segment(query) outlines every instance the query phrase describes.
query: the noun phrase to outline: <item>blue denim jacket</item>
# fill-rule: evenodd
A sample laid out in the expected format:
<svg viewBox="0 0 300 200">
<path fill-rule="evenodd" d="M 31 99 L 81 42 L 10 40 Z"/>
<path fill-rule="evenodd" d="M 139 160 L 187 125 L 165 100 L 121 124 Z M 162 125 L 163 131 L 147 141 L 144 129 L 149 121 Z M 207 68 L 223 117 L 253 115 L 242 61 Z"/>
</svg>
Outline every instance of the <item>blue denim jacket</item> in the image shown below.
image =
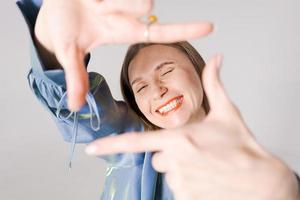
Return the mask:
<svg viewBox="0 0 300 200">
<path fill-rule="evenodd" d="M 56 124 L 65 141 L 73 143 L 88 143 L 98 138 L 114 134 L 120 134 L 131 131 L 144 131 L 144 126 L 136 114 L 127 106 L 125 102 L 114 100 L 105 79 L 99 74 L 94 72 L 89 73 L 90 90 L 88 98 L 88 102 L 76 115 L 68 111 L 66 99 L 66 86 L 63 70 L 46 70 L 40 58 L 33 40 L 34 28 L 36 18 L 43 0 L 23 0 L 16 2 L 27 23 L 30 32 L 31 58 L 31 68 L 28 77 L 30 87 L 37 98 L 49 112 Z M 149 152 L 136 154 L 120 154 L 112 156 L 102 157 L 107 161 L 108 165 L 106 173 L 106 178 L 101 199 L 124 200 L 132 200 L 173 199 L 172 195 L 165 182 L 163 175 L 158 173 L 152 168 L 151 161 L 152 154 Z M 95 124 L 100 126 L 95 128 Z"/>
</svg>

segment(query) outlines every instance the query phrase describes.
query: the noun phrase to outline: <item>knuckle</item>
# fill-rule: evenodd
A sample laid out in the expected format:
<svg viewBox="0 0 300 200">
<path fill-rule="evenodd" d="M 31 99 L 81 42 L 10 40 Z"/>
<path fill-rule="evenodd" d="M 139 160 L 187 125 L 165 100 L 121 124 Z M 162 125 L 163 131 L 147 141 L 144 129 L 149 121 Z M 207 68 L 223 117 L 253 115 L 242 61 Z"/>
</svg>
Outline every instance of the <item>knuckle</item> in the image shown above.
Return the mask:
<svg viewBox="0 0 300 200">
<path fill-rule="evenodd" d="M 56 44 L 55 45 L 56 52 L 61 54 L 64 55 L 72 55 L 72 54 L 75 50 L 76 48 L 75 41 L 61 41 Z"/>
</svg>

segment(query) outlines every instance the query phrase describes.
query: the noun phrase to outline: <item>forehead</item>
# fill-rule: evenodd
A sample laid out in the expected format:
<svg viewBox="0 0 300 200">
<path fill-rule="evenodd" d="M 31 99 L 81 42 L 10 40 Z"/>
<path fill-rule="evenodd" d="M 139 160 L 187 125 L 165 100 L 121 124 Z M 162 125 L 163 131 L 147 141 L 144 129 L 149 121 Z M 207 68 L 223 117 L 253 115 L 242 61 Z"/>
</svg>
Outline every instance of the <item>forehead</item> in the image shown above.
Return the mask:
<svg viewBox="0 0 300 200">
<path fill-rule="evenodd" d="M 145 72 L 152 71 L 159 65 L 163 62 L 170 61 L 174 62 L 175 63 L 182 63 L 189 62 L 189 60 L 187 56 L 177 48 L 165 45 L 153 45 L 142 48 L 130 63 L 129 65 L 128 72 L 128 76 L 130 81 L 132 81 L 134 77 L 136 77 L 145 73 Z"/>
</svg>

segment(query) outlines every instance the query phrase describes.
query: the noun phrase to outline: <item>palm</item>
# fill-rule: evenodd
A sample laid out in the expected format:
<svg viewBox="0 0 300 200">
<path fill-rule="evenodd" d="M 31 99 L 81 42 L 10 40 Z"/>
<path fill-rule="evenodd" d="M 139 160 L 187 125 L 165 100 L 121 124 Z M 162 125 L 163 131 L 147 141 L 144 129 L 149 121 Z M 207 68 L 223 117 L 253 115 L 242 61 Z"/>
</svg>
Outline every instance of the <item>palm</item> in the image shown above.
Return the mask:
<svg viewBox="0 0 300 200">
<path fill-rule="evenodd" d="M 92 18 L 88 20 L 90 24 L 88 25 L 89 27 L 94 26 L 93 30 L 89 34 L 95 41 L 90 41 L 92 45 L 90 47 L 92 48 L 99 45 L 104 44 L 120 44 L 127 43 L 127 44 L 131 43 L 140 42 L 142 38 L 141 37 L 143 31 L 145 26 L 141 21 L 134 17 L 127 14 L 109 14 L 105 15 L 101 15 L 98 19 Z"/>
<path fill-rule="evenodd" d="M 57 41 L 55 45 L 59 46 L 65 43 L 65 41 L 76 42 L 77 46 L 84 52 L 87 52 L 99 45 L 104 44 L 113 44 L 132 43 L 140 41 L 142 39 L 136 34 L 138 29 L 141 34 L 143 28 L 145 28 L 144 24 L 140 21 L 134 17 L 128 14 L 107 14 L 103 15 L 97 14 L 92 14 L 85 12 L 81 12 L 81 16 L 78 16 L 78 12 L 74 12 L 77 10 L 72 10 L 72 12 L 68 14 L 68 18 L 63 19 L 58 22 L 55 18 L 50 20 L 57 24 L 55 29 L 49 29 L 52 38 L 57 38 Z M 66 15 L 66 12 L 61 15 Z"/>
</svg>

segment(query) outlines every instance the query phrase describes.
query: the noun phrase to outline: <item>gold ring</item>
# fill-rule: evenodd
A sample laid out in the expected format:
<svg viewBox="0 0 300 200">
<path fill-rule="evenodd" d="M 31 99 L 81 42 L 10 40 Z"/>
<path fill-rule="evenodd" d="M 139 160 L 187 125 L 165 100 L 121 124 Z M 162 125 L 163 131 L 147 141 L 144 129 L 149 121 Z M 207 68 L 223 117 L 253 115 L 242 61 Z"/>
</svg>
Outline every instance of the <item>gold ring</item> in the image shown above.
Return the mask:
<svg viewBox="0 0 300 200">
<path fill-rule="evenodd" d="M 149 32 L 150 27 L 153 23 L 157 22 L 157 17 L 155 15 L 152 15 L 148 16 L 148 21 L 146 25 L 146 28 L 144 32 L 144 38 L 145 38 L 147 43 L 151 42 L 150 41 L 150 30 Z"/>
</svg>

